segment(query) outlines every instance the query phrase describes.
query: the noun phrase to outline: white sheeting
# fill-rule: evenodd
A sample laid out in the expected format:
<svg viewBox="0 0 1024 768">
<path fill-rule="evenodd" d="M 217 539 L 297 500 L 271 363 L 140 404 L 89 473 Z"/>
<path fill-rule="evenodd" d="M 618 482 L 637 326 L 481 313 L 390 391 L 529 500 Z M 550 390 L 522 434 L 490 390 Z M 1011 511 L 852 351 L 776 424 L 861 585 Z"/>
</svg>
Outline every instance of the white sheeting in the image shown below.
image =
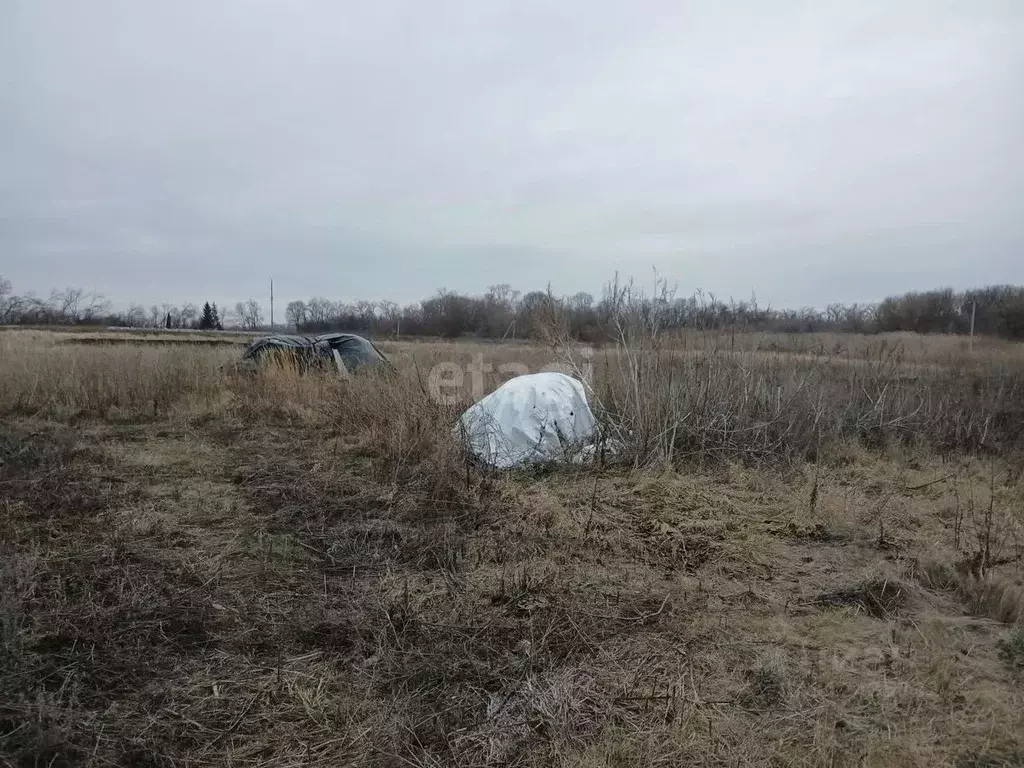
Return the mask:
<svg viewBox="0 0 1024 768">
<path fill-rule="evenodd" d="M 563 373 L 545 372 L 513 378 L 469 408 L 461 417 L 457 428 L 474 454 L 487 463 L 500 468 L 508 468 L 527 463 L 556 461 L 564 458 L 568 450 L 577 449 L 591 440 L 596 433 L 596 423 L 581 382 Z"/>
</svg>

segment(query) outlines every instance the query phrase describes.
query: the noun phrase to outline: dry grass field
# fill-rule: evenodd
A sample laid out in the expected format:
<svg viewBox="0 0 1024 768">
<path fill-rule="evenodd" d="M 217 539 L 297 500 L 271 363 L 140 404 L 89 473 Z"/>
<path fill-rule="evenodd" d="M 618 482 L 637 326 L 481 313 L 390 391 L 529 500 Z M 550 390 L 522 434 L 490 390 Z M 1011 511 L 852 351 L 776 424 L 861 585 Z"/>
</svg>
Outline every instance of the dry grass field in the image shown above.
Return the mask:
<svg viewBox="0 0 1024 768">
<path fill-rule="evenodd" d="M 106 335 L 0 330 L 0 764 L 15 766 L 866 766 L 1024 766 L 1024 345 L 952 338 L 701 334 L 590 350 L 518 343 L 382 342 L 400 375 L 342 380 L 277 371 L 240 379 L 223 372 L 241 346 L 151 335 L 102 344 Z M 533 371 L 555 363 L 592 371 L 594 408 L 617 451 L 596 463 L 497 473 L 468 463 L 451 428 L 475 388 L 492 389 L 517 366 Z M 451 403 L 431 396 L 431 376 L 440 362 L 464 367 L 491 366 L 448 387 Z"/>
</svg>

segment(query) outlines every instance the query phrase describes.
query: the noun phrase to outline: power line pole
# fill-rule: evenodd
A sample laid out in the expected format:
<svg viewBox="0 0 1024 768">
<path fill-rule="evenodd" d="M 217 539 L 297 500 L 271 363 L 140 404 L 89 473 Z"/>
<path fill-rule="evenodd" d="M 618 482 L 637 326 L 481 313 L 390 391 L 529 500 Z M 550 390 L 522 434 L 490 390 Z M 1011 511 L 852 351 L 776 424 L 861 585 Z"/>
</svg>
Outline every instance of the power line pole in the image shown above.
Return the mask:
<svg viewBox="0 0 1024 768">
<path fill-rule="evenodd" d="M 970 328 L 970 351 L 974 352 L 973 351 L 973 341 L 975 330 L 976 304 L 977 304 L 976 300 L 972 302 L 972 310 Z"/>
<path fill-rule="evenodd" d="M 271 277 L 270 284 L 270 323 L 271 331 L 275 330 L 274 329 L 274 295 L 273 280 Z"/>
</svg>

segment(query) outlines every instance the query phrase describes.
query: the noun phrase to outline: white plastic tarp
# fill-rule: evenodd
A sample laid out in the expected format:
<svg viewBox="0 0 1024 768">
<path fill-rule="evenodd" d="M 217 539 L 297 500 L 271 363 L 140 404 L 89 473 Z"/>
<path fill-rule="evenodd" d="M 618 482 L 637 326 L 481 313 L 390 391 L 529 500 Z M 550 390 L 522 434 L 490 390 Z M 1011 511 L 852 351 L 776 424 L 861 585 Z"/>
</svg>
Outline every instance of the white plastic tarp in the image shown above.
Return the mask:
<svg viewBox="0 0 1024 768">
<path fill-rule="evenodd" d="M 563 373 L 547 372 L 515 377 L 472 406 L 461 416 L 457 429 L 463 436 L 473 454 L 488 464 L 501 468 L 508 468 L 527 463 L 556 461 L 565 457 L 567 451 L 579 448 L 592 440 L 596 431 L 596 423 L 581 382 Z"/>
</svg>

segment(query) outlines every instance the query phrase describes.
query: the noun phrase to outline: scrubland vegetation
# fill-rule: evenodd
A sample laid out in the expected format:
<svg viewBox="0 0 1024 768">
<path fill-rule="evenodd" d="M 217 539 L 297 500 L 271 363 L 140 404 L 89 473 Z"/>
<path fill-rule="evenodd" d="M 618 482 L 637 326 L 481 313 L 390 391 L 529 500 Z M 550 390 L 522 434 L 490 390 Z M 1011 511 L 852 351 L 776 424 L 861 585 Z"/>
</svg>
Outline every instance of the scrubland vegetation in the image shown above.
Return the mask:
<svg viewBox="0 0 1024 768">
<path fill-rule="evenodd" d="M 686 296 L 655 273 L 652 293 L 647 293 L 634 282 L 611 281 L 598 298 L 584 291 L 561 297 L 549 289 L 521 292 L 506 284 L 491 285 L 479 296 L 443 289 L 421 301 L 402 306 L 390 300 L 346 302 L 319 296 L 288 302 L 275 317 L 255 298 L 219 310 L 216 302 L 150 305 L 134 303 L 116 312 L 103 296 L 73 287 L 52 290 L 48 298 L 16 294 L 11 283 L 0 275 L 0 324 L 24 326 L 108 326 L 138 328 L 223 330 L 225 326 L 250 331 L 283 326 L 305 333 L 347 331 L 378 336 L 397 336 L 492 339 L 544 339 L 555 320 L 572 339 L 593 343 L 614 340 L 612 328 L 624 302 L 643 306 L 647 315 L 656 314 L 664 328 L 706 332 L 738 329 L 762 333 L 807 333 L 840 332 L 866 334 L 901 332 L 981 335 L 1024 341 L 1024 286 L 993 285 L 961 292 L 947 288 L 887 297 L 878 302 L 843 304 L 834 302 L 824 307 L 779 308 L 759 302 L 756 295 L 745 298 L 723 297 L 702 290 Z"/>
<path fill-rule="evenodd" d="M 0 332 L 0 759 L 11 765 L 289 766 L 1018 765 L 1024 762 L 1024 347 L 1014 342 L 907 334 L 785 334 L 667 328 L 626 304 L 600 346 L 583 347 L 555 321 L 528 343 L 380 342 L 400 376 L 340 379 L 275 370 L 242 379 L 224 371 L 240 347 L 189 342 L 92 344 L 83 335 L 24 330 Z M 534 372 L 554 363 L 588 376 L 606 447 L 594 463 L 498 473 L 468 462 L 451 428 L 473 391 L 475 373 L 466 373 L 457 403 L 433 397 L 431 373 L 441 361 L 477 371 L 485 392 L 496 387 L 514 362 Z"/>
</svg>

